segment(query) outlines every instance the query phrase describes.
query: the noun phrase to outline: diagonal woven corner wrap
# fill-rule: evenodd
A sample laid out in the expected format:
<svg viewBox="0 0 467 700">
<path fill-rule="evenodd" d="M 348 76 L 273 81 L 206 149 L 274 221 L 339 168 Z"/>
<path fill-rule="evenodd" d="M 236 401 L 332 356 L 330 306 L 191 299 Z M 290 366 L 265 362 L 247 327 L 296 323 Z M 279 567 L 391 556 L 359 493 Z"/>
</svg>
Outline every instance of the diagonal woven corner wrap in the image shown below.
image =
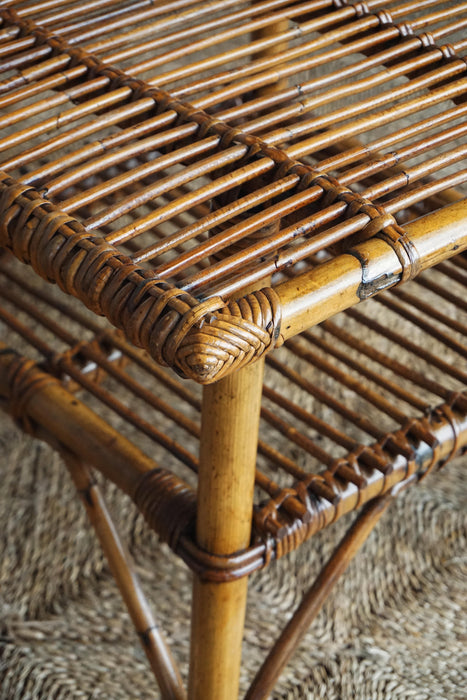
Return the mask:
<svg viewBox="0 0 467 700">
<path fill-rule="evenodd" d="M 201 383 L 210 383 L 254 358 L 258 358 L 275 344 L 280 332 L 280 308 L 277 295 L 272 288 L 255 291 L 240 300 L 227 305 L 217 296 L 200 303 L 190 295 L 137 266 L 127 256 L 121 255 L 101 238 L 86 231 L 80 222 L 61 212 L 31 187 L 18 183 L 4 173 L 0 177 L 0 243 L 47 280 L 55 282 L 67 293 L 77 297 L 97 314 L 106 316 L 115 326 L 123 330 L 131 342 L 146 349 L 158 363 L 170 365 L 183 376 L 190 377 Z"/>
</svg>

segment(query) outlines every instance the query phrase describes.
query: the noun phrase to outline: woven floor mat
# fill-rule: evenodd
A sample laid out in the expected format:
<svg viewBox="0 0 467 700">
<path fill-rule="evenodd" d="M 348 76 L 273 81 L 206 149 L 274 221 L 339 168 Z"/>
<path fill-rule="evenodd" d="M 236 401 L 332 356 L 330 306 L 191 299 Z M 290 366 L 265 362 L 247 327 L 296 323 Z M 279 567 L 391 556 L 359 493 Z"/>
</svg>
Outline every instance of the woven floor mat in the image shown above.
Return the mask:
<svg viewBox="0 0 467 700">
<path fill-rule="evenodd" d="M 314 700 L 321 697 L 329 700 L 413 698 L 419 700 L 467 698 L 466 611 L 465 607 L 467 522 L 461 458 L 419 487 L 411 489 L 394 504 L 333 593 L 280 682 L 272 698 Z M 116 700 L 159 697 L 122 603 L 59 458 L 48 447 L 23 436 L 6 417 L 1 423 L 1 460 L 0 525 L 2 536 L 0 560 L 0 699 L 5 700 L 84 698 Z M 275 636 L 348 523 L 346 518 L 252 580 L 242 682 L 243 689 Z M 148 531 L 126 498 L 107 486 L 108 503 L 132 549 L 145 588 L 186 674 L 190 588 L 190 577 L 184 566 Z"/>
</svg>

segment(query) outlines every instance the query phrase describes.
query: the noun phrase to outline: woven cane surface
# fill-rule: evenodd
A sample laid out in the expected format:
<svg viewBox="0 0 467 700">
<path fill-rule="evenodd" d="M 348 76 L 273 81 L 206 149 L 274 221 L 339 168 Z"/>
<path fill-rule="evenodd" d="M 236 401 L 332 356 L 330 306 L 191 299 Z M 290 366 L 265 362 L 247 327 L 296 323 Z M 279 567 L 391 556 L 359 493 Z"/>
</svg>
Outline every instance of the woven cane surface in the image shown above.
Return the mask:
<svg viewBox="0 0 467 700">
<path fill-rule="evenodd" d="M 342 0 L 235 2 L 94 2 L 2 2 L 0 162 L 3 217 L 8 221 L 0 241 L 37 270 L 125 330 L 131 341 L 152 351 L 157 360 L 170 364 L 179 353 L 178 369 L 188 374 L 198 371 L 193 348 L 186 338 L 187 330 L 223 307 L 233 293 L 307 260 L 313 254 L 335 255 L 359 240 L 381 235 L 396 252 L 404 279 L 417 273 L 418 259 L 401 226 L 405 222 L 465 196 L 466 162 L 465 92 L 467 4 L 432 0 L 353 3 Z M 277 300 L 272 292 L 251 300 L 250 309 L 227 311 L 232 318 L 240 314 L 242 330 L 218 331 L 226 365 L 234 360 L 224 346 L 233 343 L 237 363 L 270 348 L 278 331 Z"/>
</svg>

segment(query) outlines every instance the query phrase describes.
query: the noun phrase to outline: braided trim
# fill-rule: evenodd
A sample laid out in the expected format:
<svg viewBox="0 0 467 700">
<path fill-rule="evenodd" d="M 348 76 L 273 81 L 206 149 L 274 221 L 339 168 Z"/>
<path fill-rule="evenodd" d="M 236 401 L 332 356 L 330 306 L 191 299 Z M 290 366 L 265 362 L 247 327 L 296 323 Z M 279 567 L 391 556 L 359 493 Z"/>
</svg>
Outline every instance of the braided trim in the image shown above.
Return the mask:
<svg viewBox="0 0 467 700">
<path fill-rule="evenodd" d="M 436 468 L 443 466 L 458 453 L 467 450 L 467 405 L 465 392 L 452 395 L 452 400 L 433 409 L 428 416 L 409 420 L 398 430 L 389 434 L 371 446 L 359 446 L 347 456 L 337 459 L 323 474 L 309 474 L 289 488 L 279 489 L 274 496 L 255 508 L 254 515 L 255 534 L 258 541 L 267 542 L 272 536 L 274 543 L 273 557 L 278 558 L 297 548 L 305 540 L 349 511 L 357 509 L 371 498 L 389 491 L 398 484 L 407 480 L 420 481 Z M 306 507 L 306 517 L 295 515 L 287 505 L 293 498 Z M 448 455 L 443 457 L 439 437 L 443 435 L 443 444 L 453 441 Z M 437 434 L 441 425 L 441 433 Z"/>
<path fill-rule="evenodd" d="M 31 187 L 22 185 L 0 171 L 0 245 L 9 249 L 23 262 L 31 265 L 37 273 L 49 281 L 58 283 L 62 290 L 78 298 L 96 313 L 107 317 L 113 325 L 123 330 L 132 344 L 145 348 L 157 362 L 172 366 L 181 374 L 203 383 L 214 381 L 233 369 L 241 366 L 275 346 L 280 335 L 281 312 L 278 295 L 270 288 L 257 291 L 228 306 L 218 296 L 201 302 L 146 270 L 141 270 L 127 257 L 121 254 L 95 234 L 86 231 L 78 221 L 63 213 Z"/>
</svg>

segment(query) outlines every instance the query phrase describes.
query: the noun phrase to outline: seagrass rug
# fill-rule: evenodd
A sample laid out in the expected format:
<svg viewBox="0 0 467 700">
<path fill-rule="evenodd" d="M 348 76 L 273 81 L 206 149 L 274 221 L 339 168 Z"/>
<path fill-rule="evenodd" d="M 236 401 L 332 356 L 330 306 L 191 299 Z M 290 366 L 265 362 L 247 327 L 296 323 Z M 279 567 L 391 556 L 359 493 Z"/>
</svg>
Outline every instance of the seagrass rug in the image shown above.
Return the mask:
<svg viewBox="0 0 467 700">
<path fill-rule="evenodd" d="M 467 698 L 467 615 L 465 598 L 467 578 L 464 456 L 405 493 L 391 507 L 336 588 L 284 674 L 272 697 L 277 699 L 378 700 L 402 699 L 425 700 Z M 60 459 L 49 447 L 23 435 L 3 414 L 0 423 L 1 464 L 0 517 L 0 700 L 159 698 L 130 621 Z M 243 690 L 268 648 L 349 522 L 345 517 L 289 556 L 251 579 L 242 683 Z M 111 487 L 105 487 L 108 503 L 136 560 L 142 582 L 175 653 L 186 674 L 189 627 L 190 573 L 146 527 L 128 500 Z"/>
</svg>

